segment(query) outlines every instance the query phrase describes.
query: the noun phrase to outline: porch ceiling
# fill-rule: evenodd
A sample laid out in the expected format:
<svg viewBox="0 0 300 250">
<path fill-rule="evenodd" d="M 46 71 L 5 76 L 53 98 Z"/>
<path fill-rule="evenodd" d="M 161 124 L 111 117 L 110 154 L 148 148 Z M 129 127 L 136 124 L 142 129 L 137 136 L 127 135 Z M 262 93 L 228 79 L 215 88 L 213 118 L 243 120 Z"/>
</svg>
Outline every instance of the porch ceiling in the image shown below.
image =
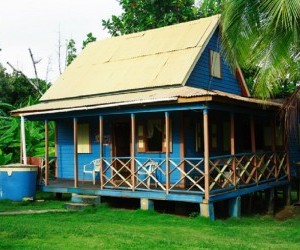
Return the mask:
<svg viewBox="0 0 300 250">
<path fill-rule="evenodd" d="M 50 113 L 69 112 L 84 110 L 100 109 L 121 106 L 130 106 L 142 104 L 154 104 L 166 102 L 171 103 L 197 103 L 205 101 L 211 101 L 232 103 L 237 101 L 241 104 L 246 104 L 256 106 L 271 106 L 276 108 L 282 105 L 278 102 L 264 101 L 256 99 L 243 97 L 219 91 L 212 91 L 186 86 L 179 87 L 174 87 L 145 90 L 127 93 L 116 93 L 112 95 L 106 95 L 82 98 L 64 100 L 60 100 L 45 102 L 13 111 L 13 115 L 22 115 L 26 116 L 44 114 Z"/>
</svg>

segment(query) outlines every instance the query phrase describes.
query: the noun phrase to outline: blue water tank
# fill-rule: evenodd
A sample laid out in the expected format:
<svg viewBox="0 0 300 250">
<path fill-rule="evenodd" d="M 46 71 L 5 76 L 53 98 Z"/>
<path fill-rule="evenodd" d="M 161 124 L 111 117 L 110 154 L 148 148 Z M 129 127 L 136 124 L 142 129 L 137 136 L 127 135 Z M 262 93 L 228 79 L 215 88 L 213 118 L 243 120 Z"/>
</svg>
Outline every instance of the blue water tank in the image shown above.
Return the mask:
<svg viewBox="0 0 300 250">
<path fill-rule="evenodd" d="M 0 200 L 9 199 L 9 200 L 18 201 L 22 200 L 24 198 L 35 199 L 37 181 L 38 167 L 30 165 L 18 164 L 11 164 L 7 165 L 0 166 Z"/>
</svg>

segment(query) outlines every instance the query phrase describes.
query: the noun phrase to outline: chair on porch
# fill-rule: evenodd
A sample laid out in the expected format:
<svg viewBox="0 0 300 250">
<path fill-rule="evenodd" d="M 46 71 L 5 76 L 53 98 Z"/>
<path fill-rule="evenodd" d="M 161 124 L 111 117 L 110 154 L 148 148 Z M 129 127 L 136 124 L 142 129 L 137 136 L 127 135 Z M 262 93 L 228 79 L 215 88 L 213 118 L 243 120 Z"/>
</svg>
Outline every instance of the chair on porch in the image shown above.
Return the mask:
<svg viewBox="0 0 300 250">
<path fill-rule="evenodd" d="M 155 187 L 157 187 L 158 182 L 156 174 L 156 171 L 158 167 L 158 163 L 154 161 L 150 161 L 145 164 L 146 165 L 141 166 L 140 170 L 138 171 L 138 175 L 141 176 L 143 176 L 140 182 L 142 182 L 146 181 L 148 189 L 149 187 L 150 189 L 151 179 L 154 180 L 155 184 Z"/>
<path fill-rule="evenodd" d="M 85 174 L 92 174 L 93 182 L 94 186 L 95 185 L 96 179 L 96 173 L 100 173 L 100 159 L 97 159 L 93 160 L 89 163 L 84 165 L 83 168 L 83 181 L 85 177 Z"/>
</svg>

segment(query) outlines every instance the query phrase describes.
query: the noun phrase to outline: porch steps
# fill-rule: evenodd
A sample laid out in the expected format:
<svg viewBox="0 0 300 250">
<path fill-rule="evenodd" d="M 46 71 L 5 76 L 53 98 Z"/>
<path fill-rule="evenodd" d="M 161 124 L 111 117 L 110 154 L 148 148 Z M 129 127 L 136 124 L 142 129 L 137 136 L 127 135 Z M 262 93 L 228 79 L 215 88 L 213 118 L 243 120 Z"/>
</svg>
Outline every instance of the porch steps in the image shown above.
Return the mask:
<svg viewBox="0 0 300 250">
<path fill-rule="evenodd" d="M 82 210 L 88 207 L 93 206 L 94 206 L 101 203 L 101 198 L 100 196 L 86 195 L 76 194 L 72 194 L 71 202 L 66 203 L 66 208 L 70 210 Z"/>
</svg>

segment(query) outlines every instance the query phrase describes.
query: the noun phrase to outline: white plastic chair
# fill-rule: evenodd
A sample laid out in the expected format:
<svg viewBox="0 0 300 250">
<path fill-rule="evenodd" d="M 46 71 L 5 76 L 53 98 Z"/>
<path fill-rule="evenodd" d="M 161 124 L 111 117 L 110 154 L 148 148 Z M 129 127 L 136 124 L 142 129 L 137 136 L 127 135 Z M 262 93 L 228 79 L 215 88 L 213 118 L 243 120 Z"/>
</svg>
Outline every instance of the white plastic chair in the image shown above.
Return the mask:
<svg viewBox="0 0 300 250">
<path fill-rule="evenodd" d="M 94 186 L 95 185 L 96 177 L 96 173 L 100 173 L 100 159 L 96 159 L 94 160 L 89 163 L 84 165 L 83 168 L 83 181 L 85 177 L 85 174 L 92 174 L 93 182 Z"/>
<path fill-rule="evenodd" d="M 146 180 L 147 184 L 147 187 L 150 188 L 151 180 L 151 179 L 155 181 L 155 187 L 157 187 L 158 179 L 157 181 L 156 174 L 156 170 L 158 167 L 158 163 L 153 161 L 150 161 L 146 163 L 146 164 L 142 166 L 138 172 L 138 175 L 146 176 L 140 181 L 143 182 Z"/>
</svg>

